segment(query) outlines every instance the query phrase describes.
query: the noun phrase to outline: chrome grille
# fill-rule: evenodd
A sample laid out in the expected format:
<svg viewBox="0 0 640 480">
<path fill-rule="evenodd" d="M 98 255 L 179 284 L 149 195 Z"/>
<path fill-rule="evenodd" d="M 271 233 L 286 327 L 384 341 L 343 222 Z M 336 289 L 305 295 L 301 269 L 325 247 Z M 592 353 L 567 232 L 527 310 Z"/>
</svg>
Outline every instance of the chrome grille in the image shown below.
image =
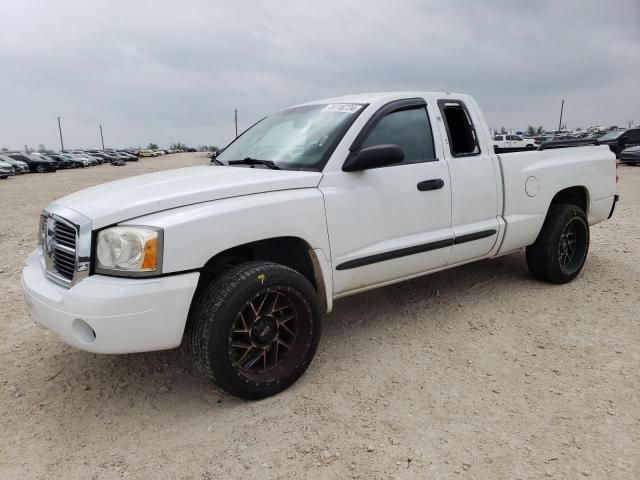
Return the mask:
<svg viewBox="0 0 640 480">
<path fill-rule="evenodd" d="M 91 228 L 90 221 L 76 212 L 67 208 L 53 205 L 42 213 L 39 234 L 40 251 L 47 277 L 58 284 L 69 287 L 89 274 L 89 256 Z"/>
<path fill-rule="evenodd" d="M 65 246 L 74 250 L 75 252 L 76 244 L 76 239 L 77 231 L 75 227 L 56 221 L 54 224 L 54 236 L 58 244 Z"/>
</svg>

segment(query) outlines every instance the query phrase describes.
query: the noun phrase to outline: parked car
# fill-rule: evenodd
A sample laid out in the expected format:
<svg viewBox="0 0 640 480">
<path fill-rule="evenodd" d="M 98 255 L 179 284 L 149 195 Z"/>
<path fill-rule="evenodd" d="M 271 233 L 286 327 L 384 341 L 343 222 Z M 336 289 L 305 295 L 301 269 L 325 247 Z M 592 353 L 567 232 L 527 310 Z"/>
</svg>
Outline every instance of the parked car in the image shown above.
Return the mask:
<svg viewBox="0 0 640 480">
<path fill-rule="evenodd" d="M 92 151 L 91 154 L 92 155 L 102 158 L 104 162 L 112 163 L 113 161 L 120 160 L 126 160 L 123 156 L 116 152 L 107 150 L 101 150 L 99 151 Z"/>
<path fill-rule="evenodd" d="M 633 146 L 635 147 L 630 147 L 623 150 L 619 157 L 621 162 L 625 164 L 634 165 L 640 165 L 640 146 Z"/>
<path fill-rule="evenodd" d="M 58 170 L 62 169 L 77 168 L 79 165 L 69 159 L 65 158 L 58 154 L 47 154 L 42 157 L 52 160 L 55 164 Z"/>
<path fill-rule="evenodd" d="M 295 382 L 311 363 L 320 339 L 324 312 L 330 312 L 335 299 L 463 264 L 526 249 L 526 262 L 534 278 L 559 285 L 578 276 L 588 256 L 590 226 L 610 218 L 616 203 L 616 160 L 608 148 L 599 146 L 495 155 L 487 124 L 475 100 L 469 95 L 425 92 L 365 94 L 305 103 L 269 116 L 243 133 L 216 157 L 224 166 L 203 166 L 158 172 L 100 185 L 59 199 L 44 209 L 38 235 L 40 247 L 27 258 L 22 276 L 28 306 L 35 322 L 59 334 L 71 346 L 97 353 L 124 353 L 167 349 L 179 346 L 185 333 L 195 362 L 207 378 L 234 395 L 251 400 L 274 395 Z"/>
<path fill-rule="evenodd" d="M 138 161 L 138 157 L 137 156 L 126 151 L 119 151 L 118 153 L 122 156 L 124 156 L 126 161 Z"/>
<path fill-rule="evenodd" d="M 29 168 L 28 164 L 23 161 L 16 160 L 4 154 L 0 154 L 0 160 L 13 166 L 14 168 L 15 174 L 29 173 Z"/>
<path fill-rule="evenodd" d="M 139 156 L 142 157 L 157 157 L 158 155 L 158 153 L 154 151 L 148 150 L 141 150 Z"/>
<path fill-rule="evenodd" d="M 97 160 L 101 163 L 110 163 L 114 160 L 117 159 L 103 151 L 90 150 L 86 154 Z"/>
<path fill-rule="evenodd" d="M 630 147 L 636 146 L 640 145 L 640 128 L 632 128 L 627 130 L 620 130 L 612 131 L 599 138 L 598 137 L 598 142 L 604 145 L 608 145 L 612 152 L 619 158 L 621 152 Z"/>
<path fill-rule="evenodd" d="M 536 146 L 537 146 L 547 141 L 552 139 L 554 137 L 548 136 L 537 136 L 533 138 L 533 140 Z"/>
<path fill-rule="evenodd" d="M 61 157 L 65 159 L 75 163 L 78 167 L 87 167 L 97 165 L 97 161 L 88 158 L 80 155 L 65 152 L 60 154 Z"/>
<path fill-rule="evenodd" d="M 130 154 L 126 152 L 115 150 L 108 150 L 108 153 L 122 160 L 127 161 L 136 161 L 139 159 L 134 155 Z"/>
<path fill-rule="evenodd" d="M 94 166 L 102 164 L 104 160 L 89 153 L 85 151 L 79 150 L 74 150 L 66 153 L 70 154 L 80 159 L 84 159 L 88 160 L 90 165 Z"/>
<path fill-rule="evenodd" d="M 536 144 L 534 138 L 525 139 L 517 135 L 495 135 L 493 141 L 494 149 L 532 149 L 536 148 Z"/>
<path fill-rule="evenodd" d="M 83 153 L 84 156 L 92 160 L 94 160 L 100 165 L 106 162 L 106 161 L 104 158 L 100 157 L 93 153 L 89 152 L 87 152 Z"/>
<path fill-rule="evenodd" d="M 13 159 L 25 162 L 28 165 L 31 172 L 36 172 L 40 173 L 49 172 L 55 172 L 57 168 L 52 160 L 34 155 L 23 153 L 9 153 L 6 155 Z"/>
<path fill-rule="evenodd" d="M 5 179 L 16 174 L 13 166 L 11 164 L 4 162 L 0 160 L 0 177 L 1 179 Z"/>
</svg>

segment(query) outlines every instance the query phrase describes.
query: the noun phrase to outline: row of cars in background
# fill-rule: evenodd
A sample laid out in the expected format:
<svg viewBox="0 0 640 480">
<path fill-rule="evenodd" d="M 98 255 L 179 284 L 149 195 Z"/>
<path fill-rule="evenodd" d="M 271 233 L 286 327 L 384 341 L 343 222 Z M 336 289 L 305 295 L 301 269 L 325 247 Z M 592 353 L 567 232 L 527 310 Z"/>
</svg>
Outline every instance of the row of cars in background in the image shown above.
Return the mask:
<svg viewBox="0 0 640 480">
<path fill-rule="evenodd" d="M 495 153 L 504 153 L 512 151 L 571 147 L 593 145 L 608 145 L 611 151 L 624 163 L 640 165 L 640 125 L 627 129 L 616 129 L 603 134 L 596 132 L 562 132 L 551 134 L 535 136 L 512 134 L 494 134 L 493 141 Z"/>
<path fill-rule="evenodd" d="M 69 150 L 58 152 L 35 152 L 31 153 L 21 152 L 0 152 L 0 178 L 4 179 L 9 176 L 32 172 L 39 173 L 54 172 L 61 169 L 82 168 L 108 163 L 115 166 L 123 166 L 130 161 L 137 161 L 139 157 L 155 157 L 169 153 L 180 153 L 186 150 L 153 150 L 125 149 L 121 150 L 111 149 L 95 150 Z"/>
</svg>

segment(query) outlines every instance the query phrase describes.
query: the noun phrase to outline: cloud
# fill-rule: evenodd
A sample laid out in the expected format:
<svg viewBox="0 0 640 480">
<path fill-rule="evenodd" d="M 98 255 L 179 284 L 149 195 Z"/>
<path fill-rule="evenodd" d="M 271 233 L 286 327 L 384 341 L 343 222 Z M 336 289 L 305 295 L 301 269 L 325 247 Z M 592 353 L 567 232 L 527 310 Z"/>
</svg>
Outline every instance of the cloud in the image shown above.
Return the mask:
<svg viewBox="0 0 640 480">
<path fill-rule="evenodd" d="M 225 144 L 233 135 L 233 109 L 238 107 L 241 128 L 267 114 L 302 101 L 348 93 L 385 90 L 434 90 L 459 91 L 475 95 L 492 126 L 556 125 L 560 100 L 565 98 L 567 125 L 623 124 L 628 117 L 640 121 L 640 5 L 636 0 L 622 0 L 611 6 L 592 0 L 508 2 L 446 1 L 358 2 L 318 1 L 259 2 L 163 1 L 64 1 L 6 0 L 0 4 L 0 64 L 2 68 L 0 78 L 0 146 L 19 147 L 44 143 L 50 147 L 58 145 L 56 116 L 61 115 L 66 145 L 78 147 L 99 145 L 98 123 L 102 122 L 107 144 L 115 146 L 142 145 L 152 141 L 165 145 L 174 142 Z"/>
</svg>

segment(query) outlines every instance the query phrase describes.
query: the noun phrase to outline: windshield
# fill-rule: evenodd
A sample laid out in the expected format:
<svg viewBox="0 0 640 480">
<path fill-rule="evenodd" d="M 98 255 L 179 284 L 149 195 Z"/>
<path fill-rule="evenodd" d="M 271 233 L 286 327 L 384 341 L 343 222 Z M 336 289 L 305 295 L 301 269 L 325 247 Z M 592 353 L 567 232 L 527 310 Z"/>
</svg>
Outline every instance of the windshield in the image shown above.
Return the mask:
<svg viewBox="0 0 640 480">
<path fill-rule="evenodd" d="M 616 139 L 626 131 L 624 130 L 620 130 L 616 131 L 612 131 L 602 136 L 599 140 L 611 140 Z"/>
<path fill-rule="evenodd" d="M 252 159 L 273 161 L 279 168 L 293 170 L 308 170 L 321 171 L 333 150 L 344 134 L 366 105 L 360 104 L 317 104 L 287 109 L 264 119 L 246 131 L 215 158 L 225 164 L 234 160 Z"/>
</svg>

